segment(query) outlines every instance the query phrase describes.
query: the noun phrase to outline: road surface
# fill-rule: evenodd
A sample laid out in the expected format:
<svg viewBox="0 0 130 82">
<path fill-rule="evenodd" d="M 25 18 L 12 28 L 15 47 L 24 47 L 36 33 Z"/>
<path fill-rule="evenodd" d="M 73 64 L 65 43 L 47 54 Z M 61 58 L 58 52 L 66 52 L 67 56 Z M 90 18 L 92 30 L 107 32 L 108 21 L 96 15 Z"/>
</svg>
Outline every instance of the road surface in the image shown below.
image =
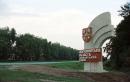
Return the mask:
<svg viewBox="0 0 130 82">
<path fill-rule="evenodd" d="M 0 65 L 29 65 L 32 64 L 30 65 L 41 64 L 48 64 L 59 63 L 72 62 L 79 62 L 77 61 L 61 61 L 57 62 L 0 62 Z"/>
</svg>

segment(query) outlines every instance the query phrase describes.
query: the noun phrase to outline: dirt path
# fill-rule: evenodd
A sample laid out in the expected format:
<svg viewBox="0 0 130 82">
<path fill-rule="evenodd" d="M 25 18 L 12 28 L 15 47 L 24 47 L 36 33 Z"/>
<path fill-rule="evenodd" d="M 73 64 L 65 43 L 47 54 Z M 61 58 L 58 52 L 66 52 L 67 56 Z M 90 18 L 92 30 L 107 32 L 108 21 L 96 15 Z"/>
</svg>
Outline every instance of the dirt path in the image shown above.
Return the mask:
<svg viewBox="0 0 130 82">
<path fill-rule="evenodd" d="M 20 67 L 20 69 L 25 71 L 34 72 L 42 73 L 56 76 L 61 76 L 72 77 L 76 77 L 87 80 L 87 81 L 94 82 L 92 81 L 97 82 L 130 82 L 130 76 L 124 73 L 114 72 L 99 73 L 86 73 L 82 72 L 70 71 L 62 69 L 51 68 L 46 66 L 36 65 L 28 65 Z"/>
</svg>

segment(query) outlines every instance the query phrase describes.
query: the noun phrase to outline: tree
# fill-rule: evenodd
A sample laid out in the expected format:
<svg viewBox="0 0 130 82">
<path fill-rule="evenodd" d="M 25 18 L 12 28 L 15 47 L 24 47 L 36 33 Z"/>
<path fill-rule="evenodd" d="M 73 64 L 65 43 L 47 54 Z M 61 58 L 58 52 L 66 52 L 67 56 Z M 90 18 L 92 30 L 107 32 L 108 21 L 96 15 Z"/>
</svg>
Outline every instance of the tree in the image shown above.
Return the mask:
<svg viewBox="0 0 130 82">
<path fill-rule="evenodd" d="M 130 2 L 128 3 L 127 3 L 123 6 L 121 6 L 121 10 L 119 12 L 121 13 L 119 15 L 125 18 L 129 15 L 130 15 Z"/>
<path fill-rule="evenodd" d="M 13 45 L 16 40 L 16 32 L 14 28 L 12 28 L 10 32 L 11 43 L 12 43 Z"/>
<path fill-rule="evenodd" d="M 0 60 L 8 60 L 9 57 L 11 52 L 11 44 L 10 39 L 11 41 L 10 35 L 10 31 L 8 27 L 4 27 L 6 28 L 1 28 L 0 31 Z"/>
<path fill-rule="evenodd" d="M 23 34 L 25 35 L 20 35 L 17 39 L 16 45 L 17 49 L 16 51 L 18 52 L 16 53 L 18 56 L 18 60 L 27 60 L 25 61 L 29 60 L 27 61 L 32 60 L 38 60 L 40 51 L 39 48 L 40 46 L 39 45 L 40 41 L 39 43 L 38 40 L 34 35 L 28 34 Z"/>
<path fill-rule="evenodd" d="M 110 45 L 112 49 L 110 53 L 111 54 L 110 61 L 111 59 L 111 64 L 113 68 L 118 69 L 129 67 L 130 67 L 130 64 L 128 63 L 130 60 L 129 61 L 130 55 L 130 3 L 125 4 L 123 7 L 120 8 L 123 9 L 119 11 L 121 12 L 120 15 L 125 18 L 117 25 L 116 31 L 115 29 L 116 35 L 117 36 L 113 37 L 112 38 L 110 41 L 111 44 Z"/>
<path fill-rule="evenodd" d="M 4 60 L 2 61 L 8 60 L 25 61 L 33 61 L 31 60 L 35 61 L 44 60 L 42 61 L 47 60 L 69 60 L 78 59 L 78 50 L 68 47 L 62 45 L 58 43 L 52 43 L 51 41 L 47 41 L 47 39 L 44 39 L 40 37 L 35 36 L 31 34 L 19 34 L 18 36 L 14 28 L 11 29 L 11 31 L 8 27 L 6 28 L 0 28 L 0 60 Z"/>
<path fill-rule="evenodd" d="M 13 60 L 15 58 L 16 52 L 15 54 L 16 50 L 15 52 L 16 44 L 16 32 L 14 28 L 12 28 L 10 32 L 10 51 L 11 49 L 10 56 L 10 60 Z"/>
</svg>

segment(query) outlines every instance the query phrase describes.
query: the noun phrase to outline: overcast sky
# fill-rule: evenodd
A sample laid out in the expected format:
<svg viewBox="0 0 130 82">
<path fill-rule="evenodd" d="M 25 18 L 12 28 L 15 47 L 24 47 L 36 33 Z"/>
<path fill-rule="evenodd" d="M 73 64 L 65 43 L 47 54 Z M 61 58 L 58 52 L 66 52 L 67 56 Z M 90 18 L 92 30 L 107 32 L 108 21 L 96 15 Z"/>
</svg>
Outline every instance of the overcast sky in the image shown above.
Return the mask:
<svg viewBox="0 0 130 82">
<path fill-rule="evenodd" d="M 79 49 L 83 49 L 82 30 L 84 28 L 86 28 L 93 19 L 94 18 L 98 15 L 104 12 L 110 12 L 112 16 L 111 15 L 112 20 L 112 24 L 115 26 L 118 24 L 121 19 L 122 18 L 117 15 L 120 14 L 116 11 L 120 10 L 120 6 L 124 5 L 125 3 L 129 1 L 130 0 L 0 0 L 0 27 L 3 27 L 8 26 L 11 28 L 15 28 L 18 34 L 28 33 L 33 34 L 40 37 L 46 38 L 50 41 L 54 42 L 58 42 L 66 46 L 69 46 L 73 48 Z"/>
</svg>

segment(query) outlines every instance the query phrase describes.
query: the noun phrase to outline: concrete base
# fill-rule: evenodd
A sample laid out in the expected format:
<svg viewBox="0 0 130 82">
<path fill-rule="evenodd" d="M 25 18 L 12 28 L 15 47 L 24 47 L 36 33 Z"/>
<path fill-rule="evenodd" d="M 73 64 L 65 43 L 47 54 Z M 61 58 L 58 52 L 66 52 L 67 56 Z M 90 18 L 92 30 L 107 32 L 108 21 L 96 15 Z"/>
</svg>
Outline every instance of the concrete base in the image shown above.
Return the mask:
<svg viewBox="0 0 130 82">
<path fill-rule="evenodd" d="M 85 62 L 84 65 L 84 72 L 97 72 L 98 73 L 105 72 L 103 69 L 103 62 L 99 62 L 95 63 L 97 62 L 91 63 Z"/>
</svg>

